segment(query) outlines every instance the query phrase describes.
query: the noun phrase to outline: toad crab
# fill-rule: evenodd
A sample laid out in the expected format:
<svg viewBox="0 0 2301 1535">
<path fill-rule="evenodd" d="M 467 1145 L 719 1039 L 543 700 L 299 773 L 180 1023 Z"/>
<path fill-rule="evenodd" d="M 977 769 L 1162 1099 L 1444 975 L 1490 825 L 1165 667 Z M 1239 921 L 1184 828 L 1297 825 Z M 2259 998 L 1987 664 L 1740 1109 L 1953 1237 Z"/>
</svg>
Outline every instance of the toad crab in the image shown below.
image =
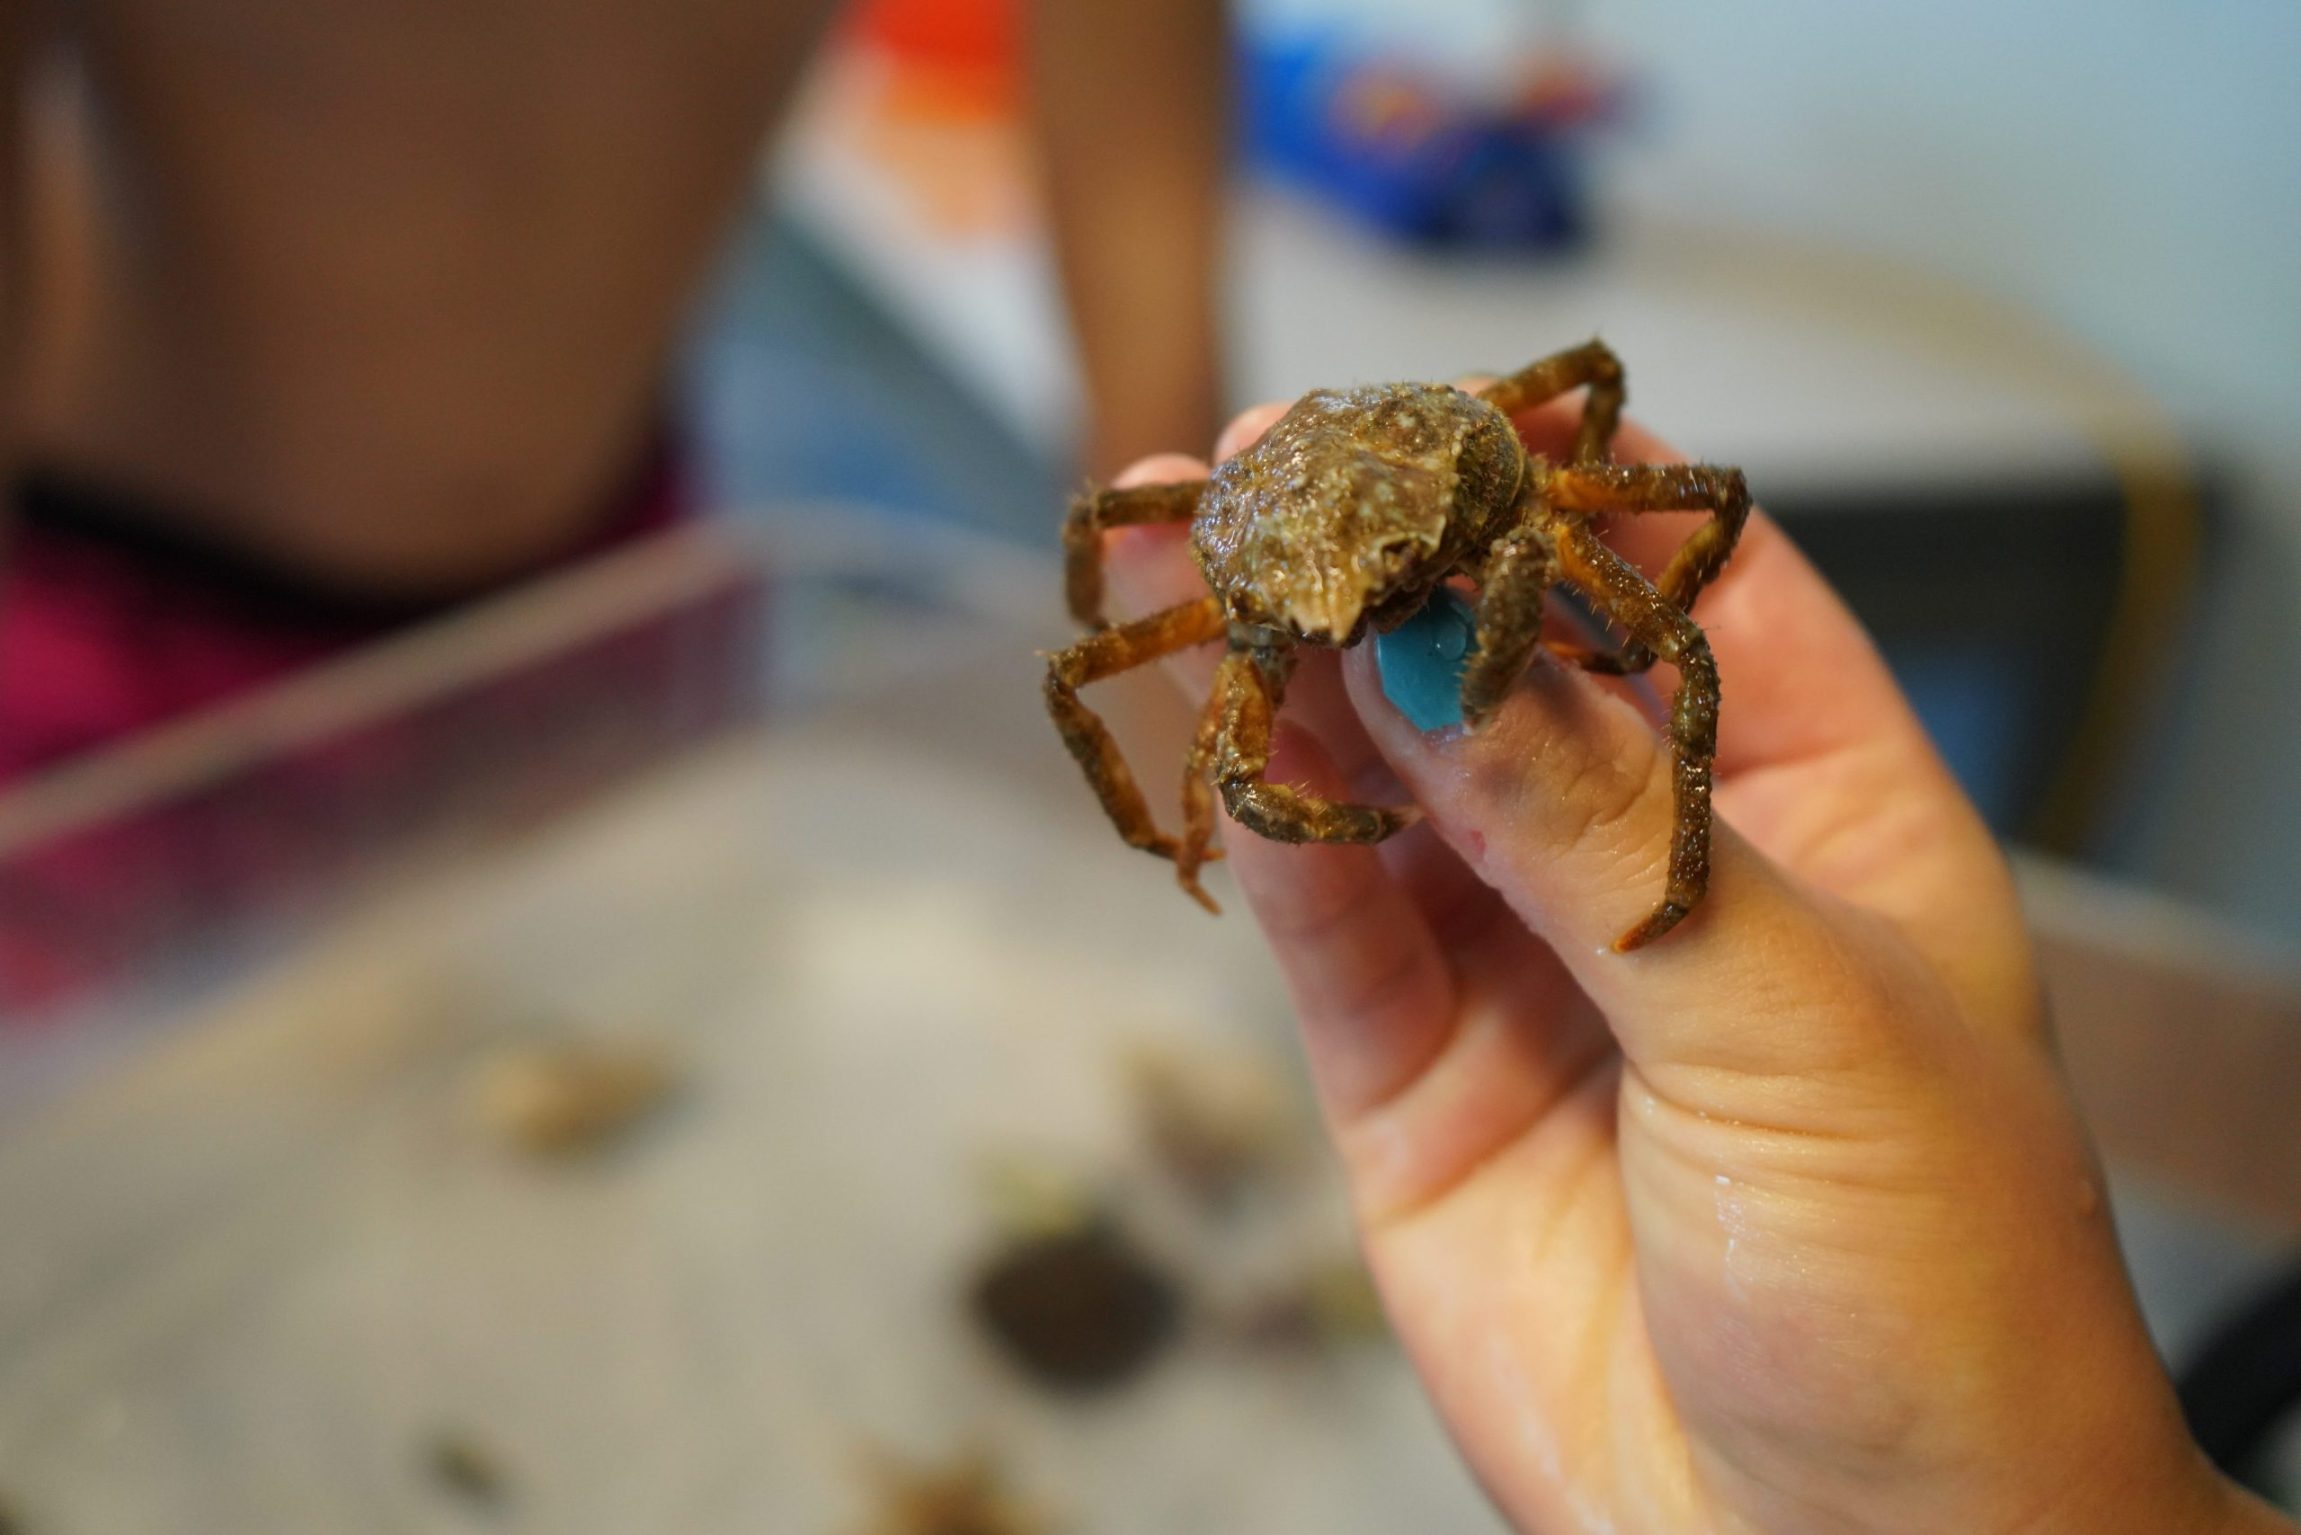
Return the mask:
<svg viewBox="0 0 2301 1535">
<path fill-rule="evenodd" d="M 1332 802 L 1267 778 L 1273 719 L 1302 646 L 1342 648 L 1413 618 L 1450 577 L 1475 582 L 1474 639 L 1459 686 L 1463 723 L 1473 732 L 1486 722 L 1541 647 L 1589 671 L 1628 676 L 1665 660 L 1680 676 L 1665 728 L 1673 770 L 1675 824 L 1665 892 L 1656 907 L 1615 942 L 1625 952 L 1661 937 L 1689 913 L 1707 887 L 1719 681 L 1709 645 L 1687 610 L 1730 555 L 1751 505 L 1740 470 L 1700 465 L 1617 466 L 1609 457 L 1624 395 L 1622 366 L 1598 341 L 1541 360 L 1472 394 L 1444 385 L 1407 383 L 1310 392 L 1259 440 L 1198 481 L 1091 491 L 1072 505 L 1064 533 L 1070 611 L 1094 633 L 1050 657 L 1044 695 L 1056 727 L 1127 843 L 1173 862 L 1181 888 L 1213 912 L 1197 871 L 1214 856 L 1211 779 L 1236 823 L 1277 842 L 1377 843 L 1413 822 L 1414 810 Z M 1080 687 L 1216 639 L 1228 644 L 1184 767 L 1182 836 L 1161 833 L 1108 728 L 1079 698 Z M 1102 533 L 1115 527 L 1185 522 L 1208 596 L 1114 627 L 1102 619 Z M 1612 515 L 1682 511 L 1711 513 L 1652 582 L 1599 539 L 1599 524 Z M 1546 591 L 1563 583 L 1626 636 L 1620 650 L 1544 641 L 1542 616 Z M 1588 391 L 1569 457 L 1560 462 L 1523 446 L 1510 418 L 1578 388 Z"/>
</svg>

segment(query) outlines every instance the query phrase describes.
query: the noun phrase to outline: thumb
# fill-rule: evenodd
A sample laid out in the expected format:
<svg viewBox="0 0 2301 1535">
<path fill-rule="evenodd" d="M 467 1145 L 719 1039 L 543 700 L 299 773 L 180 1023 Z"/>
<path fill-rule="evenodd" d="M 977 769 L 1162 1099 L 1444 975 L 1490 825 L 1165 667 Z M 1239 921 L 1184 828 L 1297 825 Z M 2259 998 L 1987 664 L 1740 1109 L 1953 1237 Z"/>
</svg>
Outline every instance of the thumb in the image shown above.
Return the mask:
<svg viewBox="0 0 2301 1535">
<path fill-rule="evenodd" d="M 1541 659 L 1479 732 L 1418 730 L 1385 696 L 1369 645 L 1344 657 L 1348 691 L 1373 743 L 1455 853 L 1547 944 L 1609 1019 L 1628 1059 L 1646 1073 L 1667 1065 L 1773 1076 L 1876 1064 L 1893 1042 L 1876 1037 L 1897 1009 L 1883 1005 L 1895 982 L 1868 930 L 1882 924 L 1778 867 L 1721 821 L 1713 827 L 1708 895 L 1678 927 L 1642 949 L 1617 953 L 1612 940 L 1650 913 L 1663 893 L 1675 828 L 1672 766 L 1662 741 L 1631 701 L 1576 669 Z"/>
</svg>

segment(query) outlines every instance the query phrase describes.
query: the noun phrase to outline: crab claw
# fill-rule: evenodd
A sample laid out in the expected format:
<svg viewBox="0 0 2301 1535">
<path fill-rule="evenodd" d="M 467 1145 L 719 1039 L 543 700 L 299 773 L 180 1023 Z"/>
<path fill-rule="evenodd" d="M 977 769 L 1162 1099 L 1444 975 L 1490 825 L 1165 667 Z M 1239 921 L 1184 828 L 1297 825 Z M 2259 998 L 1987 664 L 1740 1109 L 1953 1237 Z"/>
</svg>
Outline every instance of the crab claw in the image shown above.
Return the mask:
<svg viewBox="0 0 2301 1535">
<path fill-rule="evenodd" d="M 1220 905 L 1200 884 L 1194 873 L 1187 873 L 1178 868 L 1177 881 L 1185 893 L 1210 915 L 1220 916 L 1222 912 Z"/>
<path fill-rule="evenodd" d="M 1221 906 L 1203 887 L 1198 880 L 1197 871 L 1201 866 L 1221 860 L 1224 855 L 1221 848 L 1201 848 L 1192 856 L 1176 856 L 1176 881 L 1186 894 L 1211 915 L 1221 915 Z"/>
</svg>

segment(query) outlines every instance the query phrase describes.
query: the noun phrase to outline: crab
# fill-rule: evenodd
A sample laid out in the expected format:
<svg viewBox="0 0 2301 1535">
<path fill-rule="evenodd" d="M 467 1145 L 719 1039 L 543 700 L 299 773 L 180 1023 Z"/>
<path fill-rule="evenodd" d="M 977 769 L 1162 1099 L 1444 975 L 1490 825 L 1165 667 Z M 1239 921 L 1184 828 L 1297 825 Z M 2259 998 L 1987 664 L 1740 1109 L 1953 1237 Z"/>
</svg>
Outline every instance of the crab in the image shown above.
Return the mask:
<svg viewBox="0 0 2301 1535">
<path fill-rule="evenodd" d="M 1044 700 L 1064 742 L 1126 843 L 1172 862 L 1180 887 L 1209 911 L 1219 911 L 1197 876 L 1213 857 L 1215 790 L 1238 825 L 1280 843 L 1378 843 L 1414 822 L 1415 809 L 1334 802 L 1267 777 L 1273 721 L 1304 647 L 1343 648 L 1412 619 L 1451 578 L 1475 582 L 1474 641 L 1459 683 L 1464 728 L 1483 727 L 1540 649 L 1594 673 L 1632 676 L 1663 660 L 1680 677 L 1664 728 L 1673 771 L 1674 833 L 1662 899 L 1613 946 L 1631 951 L 1668 933 L 1699 903 L 1707 884 L 1720 679 L 1708 643 L 1688 610 L 1730 556 L 1752 504 L 1741 470 L 1707 465 L 1616 465 L 1609 455 L 1625 395 L 1621 362 L 1595 340 L 1540 360 L 1473 393 L 1442 384 L 1404 383 L 1315 391 L 1300 398 L 1266 434 L 1199 481 L 1089 491 L 1073 503 L 1064 528 L 1067 598 L 1073 616 L 1094 632 L 1048 658 Z M 1109 729 L 1079 698 L 1081 687 L 1218 639 L 1227 645 L 1186 760 L 1181 837 L 1161 833 Z M 1103 619 L 1102 535 L 1113 528 L 1184 522 L 1209 595 L 1115 626 Z M 1648 512 L 1709 513 L 1652 581 L 1599 538 L 1604 518 Z M 1567 585 L 1626 637 L 1619 649 L 1545 639 L 1542 613 L 1549 588 Z M 1579 389 L 1587 391 L 1572 447 L 1563 461 L 1527 449 L 1511 417 Z"/>
<path fill-rule="evenodd" d="M 869 1451 L 865 1467 L 879 1494 L 880 1505 L 869 1535 L 1045 1535 L 1055 1527 L 1043 1511 L 1021 1502 L 1009 1490 L 1002 1472 L 987 1453 L 976 1449 L 950 1465 L 931 1467 L 910 1466 L 881 1451 Z"/>
</svg>

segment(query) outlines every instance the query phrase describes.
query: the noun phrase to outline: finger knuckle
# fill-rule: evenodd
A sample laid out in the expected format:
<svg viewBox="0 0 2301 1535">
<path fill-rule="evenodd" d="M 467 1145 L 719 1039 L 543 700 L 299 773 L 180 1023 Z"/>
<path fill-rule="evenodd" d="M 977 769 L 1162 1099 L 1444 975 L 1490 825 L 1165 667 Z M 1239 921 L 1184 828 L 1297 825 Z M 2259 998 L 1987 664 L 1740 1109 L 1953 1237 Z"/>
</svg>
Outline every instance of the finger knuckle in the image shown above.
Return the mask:
<svg viewBox="0 0 2301 1535">
<path fill-rule="evenodd" d="M 1626 751 L 1595 750 L 1586 740 L 1562 740 L 1546 751 L 1545 771 L 1530 775 L 1521 792 L 1542 802 L 1531 820 L 1543 828 L 1553 851 L 1617 857 L 1667 836 L 1669 788 L 1658 743 L 1649 737 L 1637 737 Z"/>
</svg>

